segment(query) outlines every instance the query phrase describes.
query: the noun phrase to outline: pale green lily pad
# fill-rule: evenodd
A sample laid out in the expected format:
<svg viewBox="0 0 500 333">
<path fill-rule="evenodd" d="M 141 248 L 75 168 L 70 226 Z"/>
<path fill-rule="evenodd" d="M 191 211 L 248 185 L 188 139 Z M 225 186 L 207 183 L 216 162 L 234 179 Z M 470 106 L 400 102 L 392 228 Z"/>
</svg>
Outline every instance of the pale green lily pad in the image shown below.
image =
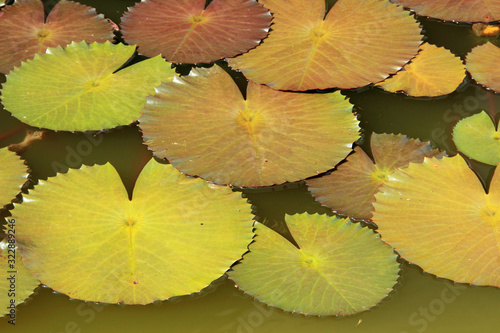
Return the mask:
<svg viewBox="0 0 500 333">
<path fill-rule="evenodd" d="M 482 111 L 481 113 L 465 118 L 457 123 L 453 131 L 453 139 L 458 150 L 474 160 L 491 165 L 497 165 L 500 161 L 500 132 L 496 130 L 493 121 L 485 111 Z"/>
<path fill-rule="evenodd" d="M 17 222 L 17 239 L 19 250 L 27 266 L 42 283 L 72 298 L 98 302 L 136 304 L 143 304 L 198 292 L 225 273 L 233 263 L 241 258 L 253 236 L 251 207 L 241 195 L 228 187 L 216 186 L 198 178 L 191 178 L 179 173 L 171 164 L 161 164 L 152 159 L 144 168 L 138 177 L 131 201 L 117 171 L 109 163 L 103 166 L 83 167 L 41 182 L 25 196 L 23 204 L 16 204 L 13 214 Z"/>
<path fill-rule="evenodd" d="M 397 256 L 389 246 L 380 240 L 379 235 L 370 230 L 348 220 L 316 214 L 312 215 L 305 214 L 286 215 L 285 219 L 290 232 L 299 248 L 277 233 L 260 223 L 255 224 L 256 239 L 242 259 L 228 274 L 244 292 L 267 304 L 288 311 L 312 315 L 349 315 L 369 309 L 379 303 L 392 289 L 398 279 L 399 265 L 396 260 Z"/>
<path fill-rule="evenodd" d="M 129 124 L 139 118 L 146 96 L 154 93 L 154 88 L 164 82 L 172 80 L 175 74 L 170 65 L 159 56 L 143 61 L 118 71 L 134 54 L 136 46 L 116 45 L 109 42 L 88 44 L 83 42 L 69 44 L 66 48 L 58 47 L 48 49 L 46 54 L 39 54 L 10 72 L 2 90 L 2 101 L 5 108 L 20 120 L 32 126 L 56 130 L 78 131 L 97 130 Z"/>
<path fill-rule="evenodd" d="M 33 292 L 33 291 L 40 283 L 27 268 L 22 261 L 20 256 L 16 250 L 15 238 L 11 236 L 3 239 L 0 244 L 0 317 L 7 316 L 8 320 L 16 320 L 16 306 L 24 302 Z M 10 235 L 15 235 L 11 232 L 7 231 Z"/>
<path fill-rule="evenodd" d="M 19 156 L 5 148 L 0 149 L 0 208 L 9 203 L 21 190 L 22 185 L 26 182 L 27 175 L 27 168 L 23 161 Z"/>
</svg>

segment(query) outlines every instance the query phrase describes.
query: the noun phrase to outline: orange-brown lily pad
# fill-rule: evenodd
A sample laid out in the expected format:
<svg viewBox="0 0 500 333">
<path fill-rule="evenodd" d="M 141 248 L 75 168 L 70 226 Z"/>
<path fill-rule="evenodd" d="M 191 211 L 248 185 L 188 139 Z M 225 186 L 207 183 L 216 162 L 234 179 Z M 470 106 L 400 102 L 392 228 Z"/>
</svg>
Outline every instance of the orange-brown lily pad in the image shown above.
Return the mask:
<svg viewBox="0 0 500 333">
<path fill-rule="evenodd" d="M 493 177 L 487 194 L 478 178 L 459 154 L 453 157 L 427 158 L 421 164 L 411 163 L 408 168 L 395 172 L 376 195 L 375 210 L 373 218 L 383 239 L 391 245 L 405 259 L 420 266 L 424 271 L 458 282 L 500 287 L 500 175 L 497 169 Z"/>
<path fill-rule="evenodd" d="M 356 147 L 353 154 L 347 158 L 347 162 L 342 164 L 330 174 L 319 178 L 306 180 L 309 190 L 318 201 L 338 213 L 359 219 L 371 220 L 375 195 L 396 169 L 406 167 L 411 162 L 421 163 L 426 156 L 434 156 L 439 152 L 430 148 L 430 143 L 408 138 L 404 135 L 382 134 L 373 133 L 371 139 L 371 148 L 375 164 L 360 147 Z"/>
<path fill-rule="evenodd" d="M 464 0 L 460 1 L 452 0 L 392 0 L 392 1 L 402 5 L 416 12 L 417 14 L 450 21 L 469 22 L 490 22 L 500 20 L 500 2 L 497 0 Z"/>
<path fill-rule="evenodd" d="M 200 176 L 215 183 L 250 187 L 271 185 L 295 181 L 324 172 L 342 160 L 351 150 L 352 143 L 359 138 L 358 122 L 352 111 L 352 106 L 340 92 L 321 94 L 307 94 L 276 91 L 268 87 L 249 82 L 245 100 L 231 76 L 217 65 L 209 69 L 201 68 L 193 70 L 190 75 L 163 84 L 156 89 L 156 95 L 149 97 L 139 120 L 146 143 L 156 156 L 167 159 L 177 168 L 187 174 Z"/>
<path fill-rule="evenodd" d="M 498 65 L 500 62 L 500 48 L 489 42 L 488 43 L 475 47 L 467 56 L 466 63 L 466 67 L 476 81 L 480 84 L 488 88 L 500 93 L 500 68 Z"/>
<path fill-rule="evenodd" d="M 417 53 L 421 40 L 420 29 L 414 18 L 401 8 L 387 1 L 371 0 L 362 1 L 338 0 L 325 17 L 325 0 L 262 0 L 263 5 L 271 10 L 274 16 L 272 30 L 262 44 L 245 54 L 228 60 L 232 67 L 242 71 L 246 77 L 256 82 L 268 85 L 275 89 L 301 91 L 315 89 L 323 89 L 335 87 L 348 89 L 363 86 L 373 82 L 378 82 L 397 71 Z"/>
<path fill-rule="evenodd" d="M 14 67 L 20 65 L 22 61 L 33 58 L 36 53 L 45 53 L 48 47 L 66 46 L 72 42 L 79 42 L 84 40 L 89 43 L 96 42 L 101 43 L 114 38 L 113 25 L 101 15 L 97 15 L 94 8 L 71 1 L 62 0 L 56 4 L 46 18 L 42 1 L 38 0 L 17 0 L 16 3 L 3 9 L 0 16 L 0 35 L 2 39 L 0 46 L 0 73 L 7 73 Z"/>
<path fill-rule="evenodd" d="M 449 94 L 455 90 L 462 83 L 465 76 L 465 67 L 460 58 L 454 55 L 447 49 L 426 43 L 421 46 L 419 54 L 399 72 L 394 76 L 383 81 L 377 84 L 387 91 L 392 92 L 403 91 L 410 96 L 419 97 L 427 96 L 432 97 Z"/>
<path fill-rule="evenodd" d="M 194 63 L 211 62 L 226 57 L 233 57 L 257 46 L 263 38 L 267 36 L 272 17 L 268 10 L 254 0 L 214 0 L 205 8 L 206 0 L 147 0 L 138 3 L 122 16 L 122 31 L 124 39 L 130 44 L 139 44 L 139 52 L 150 57 L 160 54 L 169 62 L 180 63 Z"/>
</svg>

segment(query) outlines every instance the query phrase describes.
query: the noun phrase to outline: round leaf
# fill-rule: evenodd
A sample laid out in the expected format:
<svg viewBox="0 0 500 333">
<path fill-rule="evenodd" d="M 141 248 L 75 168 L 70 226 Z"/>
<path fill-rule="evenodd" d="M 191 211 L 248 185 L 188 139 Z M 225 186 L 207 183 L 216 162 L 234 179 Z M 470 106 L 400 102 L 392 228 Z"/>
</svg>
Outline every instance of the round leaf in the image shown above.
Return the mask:
<svg viewBox="0 0 500 333">
<path fill-rule="evenodd" d="M 465 118 L 457 123 L 453 131 L 453 140 L 459 151 L 471 158 L 480 162 L 492 165 L 497 165 L 500 161 L 500 133 L 496 130 L 493 122 L 486 112 L 482 111 L 481 113 Z"/>
<path fill-rule="evenodd" d="M 40 281 L 54 289 L 71 297 L 88 301 L 135 304 L 144 304 L 176 296 L 198 292 L 223 274 L 246 250 L 253 237 L 251 208 L 241 196 L 228 188 L 211 185 L 203 180 L 186 177 L 170 165 L 159 164 L 152 159 L 143 169 L 136 183 L 132 200 L 130 200 L 117 172 L 111 165 L 89 167 L 85 166 L 42 182 L 32 190 L 21 205 L 16 205 L 13 212 L 17 222 L 17 243 L 26 264 Z"/>
<path fill-rule="evenodd" d="M 40 283 L 26 267 L 21 260 L 21 257 L 17 254 L 14 238 L 10 238 L 10 243 L 8 236 L 0 242 L 0 295 L 0 317 L 5 316 L 10 320 L 15 318 L 15 307 L 19 304 L 24 302 L 33 292 L 33 291 Z M 14 317 L 9 316 L 12 314 Z"/>
<path fill-rule="evenodd" d="M 45 53 L 48 47 L 66 46 L 72 42 L 87 41 L 88 43 L 112 40 L 114 36 L 112 24 L 101 15 L 97 15 L 95 9 L 75 2 L 62 0 L 57 2 L 45 20 L 44 6 L 41 0 L 17 0 L 13 5 L 5 7 L 2 11 L 3 15 L 0 15 L 0 35 L 2 39 L 0 46 L 0 73 L 6 73 L 16 66 L 20 65 L 22 61 L 33 58 L 36 53 Z"/>
<path fill-rule="evenodd" d="M 480 84 L 488 88 L 500 93 L 500 69 L 497 65 L 500 61 L 500 48 L 489 42 L 487 43 L 476 47 L 467 55 L 466 64 L 466 68 L 471 74 L 474 79 Z"/>
<path fill-rule="evenodd" d="M 236 265 L 228 274 L 242 290 L 269 305 L 289 311 L 312 315 L 350 315 L 373 307 L 389 294 L 398 277 L 399 265 L 392 249 L 380 240 L 379 235 L 368 229 L 352 223 L 347 220 L 323 215 L 298 214 L 284 217 L 290 231 L 299 249 L 283 237 L 260 223 L 256 223 L 256 241 L 250 245 L 250 252 L 245 254 L 241 263 Z"/>
<path fill-rule="evenodd" d="M 432 17 L 450 21 L 469 22 L 490 22 L 500 20 L 500 3 L 496 0 L 464 0 L 460 1 L 452 0 L 390 0 L 411 9 L 420 15 Z"/>
<path fill-rule="evenodd" d="M 394 76 L 389 78 L 384 81 L 377 84 L 386 90 L 392 92 L 403 91 L 411 96 L 418 97 L 426 96 L 431 97 L 449 94 L 455 90 L 462 82 L 465 76 L 465 67 L 461 60 L 443 47 L 438 47 L 424 42 L 418 55 L 400 71 Z"/>
<path fill-rule="evenodd" d="M 214 0 L 205 8 L 206 0 L 146 0 L 138 3 L 122 16 L 122 31 L 124 39 L 130 44 L 139 44 L 139 52 L 150 57 L 160 54 L 168 61 L 176 63 L 190 63 L 211 62 L 222 58 L 235 56 L 257 46 L 262 39 L 266 37 L 270 26 L 272 17 L 268 10 L 254 0 Z"/>
<path fill-rule="evenodd" d="M 482 184 L 460 155 L 449 158 L 426 158 L 422 164 L 410 164 L 408 168 L 394 173 L 376 195 L 375 210 L 373 218 L 383 239 L 391 245 L 405 259 L 420 266 L 424 271 L 458 282 L 500 287 L 500 177 L 497 171 L 491 182 L 489 194 L 485 193 Z"/>
<path fill-rule="evenodd" d="M 0 149 L 0 208 L 9 203 L 21 190 L 22 185 L 26 182 L 27 175 L 27 168 L 19 157 L 14 153 L 5 148 Z"/>
<path fill-rule="evenodd" d="M 36 127 L 42 127 L 54 130 L 80 131 L 97 130 L 128 124 L 138 119 L 147 95 L 154 93 L 154 88 L 162 82 L 173 79 L 174 73 L 169 64 L 160 57 L 149 59 L 117 71 L 135 53 L 135 47 L 121 44 L 114 45 L 109 42 L 103 44 L 82 42 L 71 44 L 64 49 L 60 47 L 48 50 L 46 54 L 40 55 L 16 68 L 8 75 L 2 91 L 2 101 L 6 109 L 23 122 Z"/>
<path fill-rule="evenodd" d="M 351 150 L 352 143 L 358 139 L 358 122 L 352 112 L 352 106 L 339 92 L 315 95 L 276 91 L 268 87 L 249 82 L 245 100 L 231 77 L 217 65 L 209 69 L 194 69 L 190 75 L 160 86 L 155 96 L 149 97 L 140 121 L 146 143 L 158 157 L 166 158 L 181 171 L 193 175 L 198 175 L 215 183 L 242 186 L 264 186 L 299 180 L 326 171 L 342 160 Z"/>
<path fill-rule="evenodd" d="M 375 164 L 370 158 L 360 147 L 356 147 L 353 154 L 347 157 L 347 162 L 340 165 L 331 174 L 318 178 L 310 179 L 306 181 L 310 191 L 319 202 L 336 212 L 353 218 L 367 220 L 371 219 L 375 198 L 374 194 L 378 192 L 380 187 L 396 169 L 406 167 L 410 162 L 421 163 L 425 157 L 433 156 L 440 152 L 432 150 L 429 143 L 409 138 L 403 135 L 381 134 L 373 133 L 371 137 L 371 147 Z"/>
<path fill-rule="evenodd" d="M 403 9 L 386 1 L 374 0 L 363 1 L 362 6 L 357 0 L 338 0 L 325 17 L 325 0 L 260 0 L 274 15 L 272 30 L 260 46 L 238 57 L 227 60 L 231 67 L 241 70 L 247 78 L 259 83 L 266 84 L 275 89 L 303 91 L 313 89 L 323 89 L 335 87 L 349 89 L 380 81 L 398 70 L 417 53 L 421 40 L 420 29 L 414 18 L 410 17 Z"/>
</svg>

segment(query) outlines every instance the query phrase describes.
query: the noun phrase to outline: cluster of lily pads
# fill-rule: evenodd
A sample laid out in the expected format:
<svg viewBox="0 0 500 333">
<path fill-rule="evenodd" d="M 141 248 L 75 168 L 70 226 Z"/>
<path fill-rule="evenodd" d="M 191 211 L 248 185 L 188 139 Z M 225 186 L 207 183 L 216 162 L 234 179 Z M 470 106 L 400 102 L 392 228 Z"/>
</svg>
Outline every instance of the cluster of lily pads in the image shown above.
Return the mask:
<svg viewBox="0 0 500 333">
<path fill-rule="evenodd" d="M 16 262 L 20 284 L 15 304 L 23 302 L 40 282 L 75 299 L 110 303 L 143 304 L 198 292 L 226 272 L 239 288 L 268 305 L 303 314 L 326 315 L 350 315 L 373 307 L 390 293 L 399 278 L 398 255 L 433 274 L 459 282 L 500 287 L 500 219 L 496 213 L 500 206 L 498 176 L 493 177 L 488 194 L 460 154 L 450 158 L 424 142 L 398 134 L 372 134 L 370 155 L 353 145 L 360 137 L 360 127 L 351 103 L 339 91 L 309 92 L 316 89 L 351 89 L 373 84 L 391 92 L 403 91 L 413 97 L 451 94 L 463 81 L 467 70 L 477 82 L 498 92 L 498 75 L 488 70 L 500 57 L 500 49 L 491 42 L 475 47 L 467 57 L 467 64 L 444 48 L 421 42 L 421 30 L 409 8 L 420 14 L 451 20 L 487 23 L 500 20 L 500 7 L 468 10 L 464 4 L 456 13 L 430 1 L 338 0 L 325 16 L 325 0 L 213 0 L 205 9 L 205 0 L 145 0 L 125 12 L 119 27 L 83 4 L 61 0 L 45 18 L 43 3 L 38 0 L 19 0 L 0 11 L 0 36 L 9 28 L 7 41 L 0 43 L 0 72 L 6 74 L 0 97 L 5 109 L 27 125 L 54 131 L 99 131 L 138 122 L 145 142 L 157 159 L 152 159 L 143 167 L 130 198 L 116 170 L 110 164 L 80 167 L 36 183 L 12 208 L 17 248 L 23 259 Z M 251 204 L 233 189 L 263 187 L 304 180 L 314 197 L 339 216 L 299 214 L 284 217 L 295 244 L 263 224 L 254 221 Z M 500 161 L 499 136 L 485 112 L 461 121 L 452 133 L 460 151 L 473 158 L 495 165 Z M 7 204 L 18 194 L 28 175 L 26 167 L 15 153 L 0 149 L 0 203 Z M 175 64 L 206 64 L 223 59 L 230 65 L 193 66 L 187 76 L 176 73 Z M 0 276 L 9 271 L 7 238 L 1 243 Z M 8 286 L 4 278 L 0 279 L 0 314 L 4 314 Z M 250 82 L 242 92 L 230 74 L 240 70 Z M 119 28 L 126 44 L 113 41 L 115 30 Z M 136 52 L 150 59 L 128 64 Z M 360 224 L 356 219 L 378 226 L 377 232 Z M 472 146 L 468 138 L 473 134 L 477 140 Z M 18 24 L 26 29 L 11 29 Z"/>
</svg>

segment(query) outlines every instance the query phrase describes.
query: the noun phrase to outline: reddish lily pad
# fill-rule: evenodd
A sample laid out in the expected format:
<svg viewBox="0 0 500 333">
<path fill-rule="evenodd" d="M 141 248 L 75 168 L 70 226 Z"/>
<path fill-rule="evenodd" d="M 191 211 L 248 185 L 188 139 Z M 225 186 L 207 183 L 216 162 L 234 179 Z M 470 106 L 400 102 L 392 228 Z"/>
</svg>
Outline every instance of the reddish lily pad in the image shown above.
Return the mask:
<svg viewBox="0 0 500 333">
<path fill-rule="evenodd" d="M 500 48 L 489 42 L 487 43 L 476 47 L 467 55 L 466 62 L 466 67 L 476 81 L 480 84 L 488 88 L 500 93 L 500 69 L 498 65 L 500 62 Z"/>
<path fill-rule="evenodd" d="M 272 30 L 261 45 L 245 54 L 228 60 L 230 66 L 242 71 L 248 79 L 267 85 L 275 89 L 303 91 L 312 89 L 341 88 L 355 88 L 374 82 L 378 82 L 397 71 L 417 53 L 421 40 L 420 29 L 415 19 L 400 7 L 387 1 L 371 0 L 363 1 L 362 6 L 359 1 L 347 0 L 338 0 L 325 17 L 325 0 L 262 0 L 263 5 L 270 9 L 274 16 Z"/>
<path fill-rule="evenodd" d="M 337 170 L 328 175 L 318 178 L 307 180 L 307 184 L 314 197 L 321 203 L 338 213 L 359 219 L 371 220 L 375 195 L 395 170 L 406 167 L 410 162 L 421 163 L 426 156 L 435 156 L 439 151 L 431 149 L 429 142 L 421 142 L 415 139 L 410 139 L 403 135 L 381 134 L 373 133 L 371 139 L 371 147 L 375 164 L 370 158 L 360 147 L 356 147 L 353 154 L 348 157 L 346 163 L 340 165 Z"/>
<path fill-rule="evenodd" d="M 46 18 L 42 1 L 38 0 L 18 0 L 12 5 L 4 8 L 0 17 L 0 35 L 2 39 L 0 46 L 0 73 L 6 73 L 16 66 L 20 65 L 22 61 L 33 58 L 36 53 L 45 53 L 48 47 L 64 46 L 74 42 L 85 41 L 89 43 L 96 42 L 103 42 L 114 38 L 112 23 L 101 14 L 97 15 L 94 8 L 71 1 L 62 0 L 56 4 Z"/>
<path fill-rule="evenodd" d="M 463 63 L 459 58 L 443 47 L 438 47 L 424 42 L 418 55 L 400 71 L 394 76 L 389 78 L 384 81 L 377 84 L 386 90 L 392 92 L 403 91 L 411 96 L 418 97 L 432 97 L 449 94 L 455 90 L 462 83 L 465 76 L 465 67 Z"/>
<path fill-rule="evenodd" d="M 470 22 L 490 22 L 500 20 L 500 2 L 497 0 L 463 0 L 459 1 L 453 0 L 390 0 L 408 8 L 420 15 L 427 16 L 449 21 Z"/>
<path fill-rule="evenodd" d="M 351 151 L 352 143 L 359 138 L 358 122 L 352 112 L 352 105 L 338 92 L 323 94 L 307 94 L 276 91 L 268 87 L 249 82 L 245 100 L 231 77 L 217 65 L 209 69 L 201 68 L 193 70 L 190 75 L 163 84 L 156 89 L 156 95 L 149 97 L 139 120 L 146 143 L 156 156 L 167 159 L 183 173 L 200 176 L 215 183 L 242 186 L 265 186 L 295 181 L 324 172 L 342 160 Z"/>
<path fill-rule="evenodd" d="M 205 8 L 205 0 L 149 0 L 140 2 L 126 12 L 122 18 L 122 31 L 124 39 L 130 44 L 138 44 L 139 52 L 149 57 L 161 54 L 167 61 L 177 63 L 192 63 L 211 62 L 226 57 L 233 57 L 257 46 L 263 38 L 267 36 L 272 17 L 268 10 L 254 0 L 214 0 Z"/>
<path fill-rule="evenodd" d="M 375 209 L 373 220 L 378 226 L 383 240 L 389 243 L 405 259 L 420 266 L 424 271 L 458 282 L 500 287 L 500 174 L 497 169 L 492 179 L 488 194 L 486 194 L 480 181 L 461 156 L 457 155 L 453 157 L 426 158 L 422 164 L 411 163 L 408 168 L 395 172 L 376 195 Z"/>
</svg>

